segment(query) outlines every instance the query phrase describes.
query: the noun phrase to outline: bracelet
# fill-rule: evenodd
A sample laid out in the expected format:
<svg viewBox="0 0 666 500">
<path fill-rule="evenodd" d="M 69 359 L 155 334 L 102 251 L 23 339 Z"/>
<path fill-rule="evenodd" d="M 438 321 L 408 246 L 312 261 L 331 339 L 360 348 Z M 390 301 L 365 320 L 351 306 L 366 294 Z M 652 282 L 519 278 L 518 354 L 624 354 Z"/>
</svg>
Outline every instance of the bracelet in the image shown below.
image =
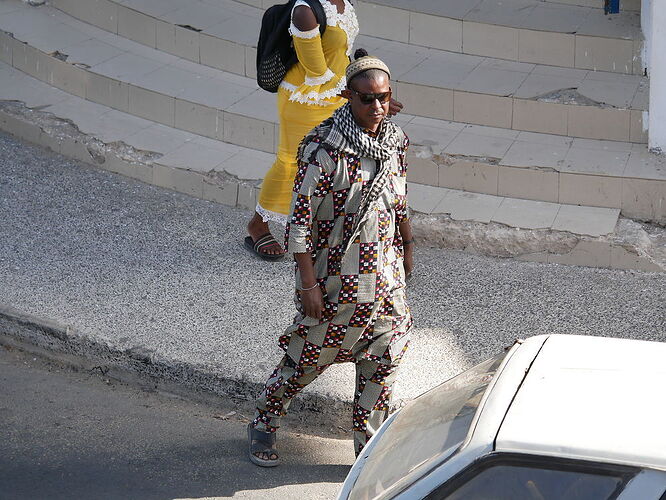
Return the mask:
<svg viewBox="0 0 666 500">
<path fill-rule="evenodd" d="M 302 288 L 298 290 L 300 291 L 309 291 L 314 289 L 318 287 L 319 285 L 318 283 L 314 283 L 316 284 L 311 287 L 307 288 Z"/>
<path fill-rule="evenodd" d="M 412 239 L 408 240 L 403 240 L 403 245 L 407 245 L 414 244 L 415 240 L 413 237 Z"/>
</svg>

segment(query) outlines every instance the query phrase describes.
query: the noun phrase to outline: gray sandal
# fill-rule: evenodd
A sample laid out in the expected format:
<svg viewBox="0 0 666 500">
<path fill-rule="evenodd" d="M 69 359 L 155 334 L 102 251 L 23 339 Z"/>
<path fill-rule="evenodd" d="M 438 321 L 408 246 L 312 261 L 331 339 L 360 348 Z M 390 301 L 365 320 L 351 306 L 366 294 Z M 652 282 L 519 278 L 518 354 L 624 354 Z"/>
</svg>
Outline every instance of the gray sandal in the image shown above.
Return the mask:
<svg viewBox="0 0 666 500">
<path fill-rule="evenodd" d="M 264 432 L 253 428 L 251 423 L 247 426 L 248 438 L 248 450 L 250 462 L 262 467 L 276 467 L 279 463 L 279 458 L 273 459 L 263 459 L 257 456 L 256 453 L 263 453 L 270 457 L 272 455 L 278 455 L 276 448 L 275 450 L 276 437 L 276 433 Z"/>
</svg>

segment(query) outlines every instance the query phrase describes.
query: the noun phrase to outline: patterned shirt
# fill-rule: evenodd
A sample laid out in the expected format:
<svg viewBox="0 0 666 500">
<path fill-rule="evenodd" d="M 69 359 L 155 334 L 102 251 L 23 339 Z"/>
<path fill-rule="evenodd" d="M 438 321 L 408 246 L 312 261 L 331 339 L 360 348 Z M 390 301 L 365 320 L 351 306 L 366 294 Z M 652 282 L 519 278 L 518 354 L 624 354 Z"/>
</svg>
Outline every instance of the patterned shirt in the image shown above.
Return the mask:
<svg viewBox="0 0 666 500">
<path fill-rule="evenodd" d="M 378 163 L 374 160 L 331 149 L 316 136 L 304 147 L 295 179 L 290 218 L 287 227 L 285 247 L 292 253 L 311 253 L 314 262 L 315 276 L 323 291 L 326 307 L 338 311 L 343 304 L 375 303 L 390 295 L 393 290 L 404 287 L 403 247 L 398 227 L 408 216 L 406 175 L 407 171 L 405 156 L 409 141 L 405 135 L 400 150 L 389 161 L 391 177 L 379 199 L 361 227 L 360 232 L 345 254 L 345 242 L 349 239 L 354 218 L 364 192 L 370 185 L 377 171 Z M 296 287 L 303 287 L 297 268 Z"/>
</svg>

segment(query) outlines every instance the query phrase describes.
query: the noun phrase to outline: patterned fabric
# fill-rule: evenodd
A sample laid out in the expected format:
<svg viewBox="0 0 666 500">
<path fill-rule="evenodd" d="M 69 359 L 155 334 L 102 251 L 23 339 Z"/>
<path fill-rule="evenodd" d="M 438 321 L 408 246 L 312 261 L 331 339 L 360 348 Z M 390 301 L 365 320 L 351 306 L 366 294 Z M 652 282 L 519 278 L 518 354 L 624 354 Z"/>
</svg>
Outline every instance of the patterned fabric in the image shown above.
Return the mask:
<svg viewBox="0 0 666 500">
<path fill-rule="evenodd" d="M 392 154 L 382 162 L 368 157 L 355 155 L 346 140 L 339 141 L 337 149 L 332 147 L 334 120 L 327 120 L 305 139 L 300 149 L 298 173 L 295 178 L 290 217 L 286 234 L 286 247 L 292 253 L 310 253 L 313 259 L 316 279 L 322 291 L 325 306 L 322 320 L 305 316 L 297 292 L 294 298 L 298 314 L 294 322 L 279 339 L 279 345 L 285 352 L 285 356 L 267 382 L 262 396 L 258 399 L 254 425 L 261 430 L 275 431 L 294 396 L 333 363 L 354 362 L 357 368 L 357 384 L 353 420 L 355 447 L 357 454 L 386 417 L 396 370 L 408 346 L 412 318 L 406 301 L 402 241 L 398 228 L 407 215 L 405 152 L 408 146 L 408 139 L 396 124 L 389 124 L 396 146 Z M 350 233 L 362 201 L 380 172 L 378 162 L 385 170 L 386 180 L 356 234 Z M 296 287 L 302 288 L 300 274 L 296 268 Z M 383 140 L 380 132 L 376 140 Z"/>
<path fill-rule="evenodd" d="M 403 131 L 391 121 L 385 120 L 374 138 L 362 131 L 353 120 L 349 106 L 345 105 L 305 137 L 299 148 L 299 166 L 295 178 L 291 213 L 286 234 L 286 248 L 294 253 L 310 252 L 315 260 L 315 270 L 319 279 L 333 275 L 359 274 L 360 301 L 374 301 L 375 294 L 370 282 L 387 266 L 402 257 L 402 242 L 396 227 L 408 218 L 405 153 L 409 142 Z M 337 292 L 333 287 L 328 287 L 330 292 Z"/>
<path fill-rule="evenodd" d="M 366 157 L 378 161 L 378 171 L 369 190 L 364 191 L 357 213 L 352 222 L 349 235 L 345 235 L 344 249 L 348 249 L 352 239 L 356 237 L 359 229 L 379 195 L 385 188 L 390 176 L 390 166 L 388 162 L 404 145 L 405 135 L 398 127 L 388 119 L 383 120 L 375 134 L 365 133 L 358 125 L 353 117 L 350 104 L 347 104 L 335 112 L 331 119 L 332 123 L 324 140 L 328 147 L 334 150 L 345 150 L 357 157 Z M 305 144 L 310 135 L 303 140 Z"/>
<path fill-rule="evenodd" d="M 257 401 L 257 408 L 253 423 L 256 428 L 269 432 L 276 432 L 294 397 L 333 363 L 354 362 L 356 366 L 356 388 L 354 398 L 351 423 L 353 431 L 355 452 L 358 454 L 387 417 L 398 366 L 408 346 L 410 329 L 412 321 L 408 311 L 402 316 L 395 316 L 395 300 L 404 305 L 404 294 L 401 289 L 396 296 L 377 304 L 355 304 L 349 325 L 339 325 L 328 321 L 324 329 L 293 325 L 288 332 L 280 338 L 280 344 L 287 352 L 269 378 L 261 395 Z"/>
</svg>

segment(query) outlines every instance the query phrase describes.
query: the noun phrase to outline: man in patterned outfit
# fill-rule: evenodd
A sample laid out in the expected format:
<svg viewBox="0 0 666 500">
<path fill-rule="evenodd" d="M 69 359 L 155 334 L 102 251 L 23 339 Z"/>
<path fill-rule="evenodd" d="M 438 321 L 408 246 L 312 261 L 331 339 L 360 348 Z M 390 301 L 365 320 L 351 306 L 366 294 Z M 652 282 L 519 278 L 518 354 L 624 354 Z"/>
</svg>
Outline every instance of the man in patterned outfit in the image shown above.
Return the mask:
<svg viewBox="0 0 666 500">
<path fill-rule="evenodd" d="M 356 388 L 353 413 L 354 446 L 357 455 L 387 417 L 392 388 L 400 361 L 407 348 L 412 320 L 405 296 L 405 279 L 413 267 L 413 240 L 408 218 L 405 154 L 409 141 L 402 130 L 387 118 L 391 96 L 389 68 L 380 60 L 366 55 L 349 64 L 346 75 L 347 86 L 342 95 L 350 101 L 307 135 L 300 146 L 292 203 L 292 214 L 287 226 L 286 245 L 296 260 L 296 301 L 298 316 L 279 341 L 285 355 L 269 378 L 259 399 L 254 420 L 248 425 L 249 457 L 256 465 L 277 466 L 278 456 L 275 446 L 275 433 L 293 397 L 333 363 L 352 362 L 356 364 Z"/>
</svg>

